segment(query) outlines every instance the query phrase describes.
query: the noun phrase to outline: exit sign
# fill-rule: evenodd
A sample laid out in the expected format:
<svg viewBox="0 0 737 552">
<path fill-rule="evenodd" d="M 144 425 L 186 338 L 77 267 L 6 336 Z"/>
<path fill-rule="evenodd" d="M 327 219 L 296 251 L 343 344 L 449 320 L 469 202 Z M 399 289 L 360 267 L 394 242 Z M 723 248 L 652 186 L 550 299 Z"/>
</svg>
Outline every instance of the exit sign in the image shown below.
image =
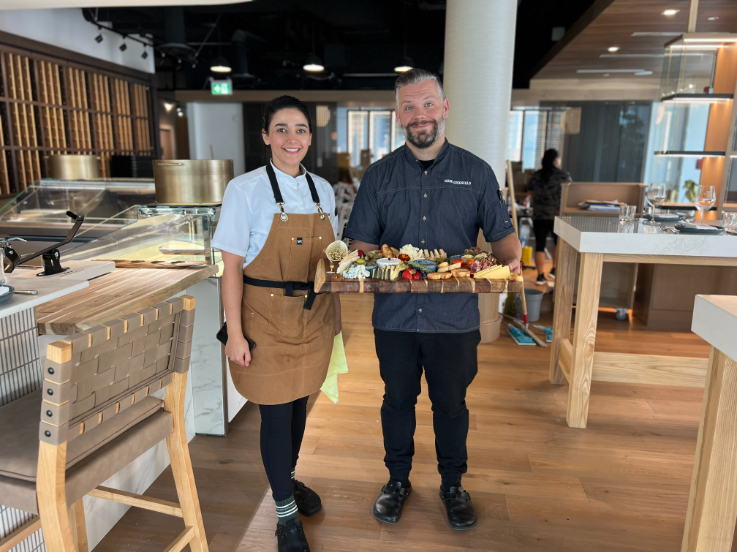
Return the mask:
<svg viewBox="0 0 737 552">
<path fill-rule="evenodd" d="M 225 80 L 211 80 L 211 93 L 214 95 L 232 95 L 232 81 L 229 79 Z"/>
</svg>

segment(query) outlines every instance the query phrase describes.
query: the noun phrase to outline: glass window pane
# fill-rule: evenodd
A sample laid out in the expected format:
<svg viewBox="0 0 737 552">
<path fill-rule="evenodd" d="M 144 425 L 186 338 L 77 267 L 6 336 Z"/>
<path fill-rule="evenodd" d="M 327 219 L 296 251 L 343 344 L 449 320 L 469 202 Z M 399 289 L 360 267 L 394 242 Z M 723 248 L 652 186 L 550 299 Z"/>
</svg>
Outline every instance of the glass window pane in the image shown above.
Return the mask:
<svg viewBox="0 0 737 552">
<path fill-rule="evenodd" d="M 522 153 L 522 127 L 524 115 L 523 111 L 511 111 L 509 118 L 508 143 L 508 159 L 512 161 L 520 161 Z"/>
<path fill-rule="evenodd" d="M 351 166 L 359 166 L 361 163 L 361 151 L 368 148 L 368 120 L 369 112 L 363 111 L 352 110 L 348 112 L 348 149 L 351 159 Z"/>
<path fill-rule="evenodd" d="M 392 111 L 370 111 L 370 147 L 372 154 L 372 162 L 377 161 L 392 151 L 392 140 L 391 129 Z"/>
</svg>

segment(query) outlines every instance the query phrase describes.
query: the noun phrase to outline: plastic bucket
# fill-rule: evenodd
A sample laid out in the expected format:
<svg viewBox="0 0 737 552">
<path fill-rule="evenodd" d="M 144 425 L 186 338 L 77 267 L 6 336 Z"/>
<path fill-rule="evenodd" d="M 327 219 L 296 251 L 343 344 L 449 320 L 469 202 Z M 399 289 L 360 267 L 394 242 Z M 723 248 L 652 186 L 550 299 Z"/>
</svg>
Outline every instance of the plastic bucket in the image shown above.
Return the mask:
<svg viewBox="0 0 737 552">
<path fill-rule="evenodd" d="M 545 292 L 535 289 L 529 288 L 525 288 L 525 294 L 528 313 L 528 322 L 536 322 L 539 320 L 542 301 Z M 516 317 L 523 320 L 523 314 L 522 303 L 520 294 L 516 294 L 515 303 Z"/>
</svg>

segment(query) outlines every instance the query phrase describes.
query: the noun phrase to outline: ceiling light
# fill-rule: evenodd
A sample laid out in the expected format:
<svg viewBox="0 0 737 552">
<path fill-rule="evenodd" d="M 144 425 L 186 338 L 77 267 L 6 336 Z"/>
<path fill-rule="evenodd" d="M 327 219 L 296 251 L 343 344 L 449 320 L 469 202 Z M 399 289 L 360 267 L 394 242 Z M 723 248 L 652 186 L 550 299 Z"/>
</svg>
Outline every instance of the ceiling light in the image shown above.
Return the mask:
<svg viewBox="0 0 737 552">
<path fill-rule="evenodd" d="M 319 57 L 314 54 L 310 54 L 307 59 L 302 69 L 308 72 L 321 72 L 325 70 L 325 68 L 321 61 Z"/>
<path fill-rule="evenodd" d="M 634 37 L 675 37 L 680 36 L 684 33 L 680 32 L 633 32 L 631 36 Z"/>
<path fill-rule="evenodd" d="M 97 43 L 101 43 L 103 41 L 103 37 L 102 34 L 98 34 L 95 38 L 95 40 Z"/>
<path fill-rule="evenodd" d="M 668 9 L 661 13 L 666 16 L 672 16 L 678 13 L 679 13 L 680 10 L 676 9 Z"/>
<path fill-rule="evenodd" d="M 123 42 L 120 46 L 119 48 L 121 52 L 124 52 L 127 48 L 127 46 L 125 42 Z"/>
<path fill-rule="evenodd" d="M 643 71 L 639 71 L 633 74 L 636 76 L 645 76 L 652 75 L 654 71 L 650 71 L 644 70 Z"/>
<path fill-rule="evenodd" d="M 664 57 L 665 54 L 600 54 L 599 57 L 602 58 L 655 58 L 659 59 Z"/>
<path fill-rule="evenodd" d="M 394 69 L 395 73 L 404 73 L 409 71 L 414 68 L 414 63 L 412 59 L 405 55 L 400 60 L 398 64 Z"/>
<path fill-rule="evenodd" d="M 222 73 L 230 73 L 232 69 L 227 59 L 222 56 L 217 56 L 212 62 L 210 68 L 211 72 Z"/>
<path fill-rule="evenodd" d="M 164 102 L 164 107 L 166 111 L 166 112 L 170 112 L 173 109 L 174 105 L 174 104 L 168 102 Z"/>
<path fill-rule="evenodd" d="M 610 75 L 609 73 L 605 73 L 601 76 L 605 77 L 609 77 Z"/>
<path fill-rule="evenodd" d="M 643 69 L 578 69 L 577 73 L 583 74 L 606 73 L 634 73 L 643 72 Z"/>
<path fill-rule="evenodd" d="M 719 17 L 717 16 L 713 16 L 715 17 L 709 17 L 708 20 L 710 21 L 719 20 Z"/>
<path fill-rule="evenodd" d="M 613 53 L 619 51 L 620 47 L 617 46 L 613 46 L 608 48 L 608 51 Z"/>
</svg>

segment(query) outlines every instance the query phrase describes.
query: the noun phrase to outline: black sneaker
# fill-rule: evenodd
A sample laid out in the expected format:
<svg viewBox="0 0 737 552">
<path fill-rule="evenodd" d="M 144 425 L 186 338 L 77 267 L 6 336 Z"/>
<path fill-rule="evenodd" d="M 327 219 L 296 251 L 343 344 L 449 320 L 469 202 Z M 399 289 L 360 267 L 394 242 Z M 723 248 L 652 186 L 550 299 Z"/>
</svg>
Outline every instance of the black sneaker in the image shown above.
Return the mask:
<svg viewBox="0 0 737 552">
<path fill-rule="evenodd" d="M 380 496 L 376 500 L 373 510 L 373 514 L 376 519 L 387 524 L 394 524 L 398 522 L 401 517 L 403 506 L 411 491 L 411 484 L 405 487 L 398 481 L 391 480 L 382 488 Z"/>
<path fill-rule="evenodd" d="M 318 494 L 298 480 L 292 480 L 293 494 L 299 513 L 307 517 L 317 514 L 321 509 L 321 500 Z"/>
<path fill-rule="evenodd" d="M 303 526 L 299 518 L 288 521 L 285 525 L 278 524 L 276 530 L 275 534 L 277 538 L 278 546 L 278 552 L 310 552 L 310 548 L 305 535 Z"/>
<path fill-rule="evenodd" d="M 538 274 L 537 278 L 535 282 L 536 285 L 543 285 L 547 284 L 547 280 L 544 274 Z"/>
<path fill-rule="evenodd" d="M 555 279 L 555 274 L 556 270 L 554 266 L 550 271 L 548 275 L 550 278 Z"/>
</svg>

